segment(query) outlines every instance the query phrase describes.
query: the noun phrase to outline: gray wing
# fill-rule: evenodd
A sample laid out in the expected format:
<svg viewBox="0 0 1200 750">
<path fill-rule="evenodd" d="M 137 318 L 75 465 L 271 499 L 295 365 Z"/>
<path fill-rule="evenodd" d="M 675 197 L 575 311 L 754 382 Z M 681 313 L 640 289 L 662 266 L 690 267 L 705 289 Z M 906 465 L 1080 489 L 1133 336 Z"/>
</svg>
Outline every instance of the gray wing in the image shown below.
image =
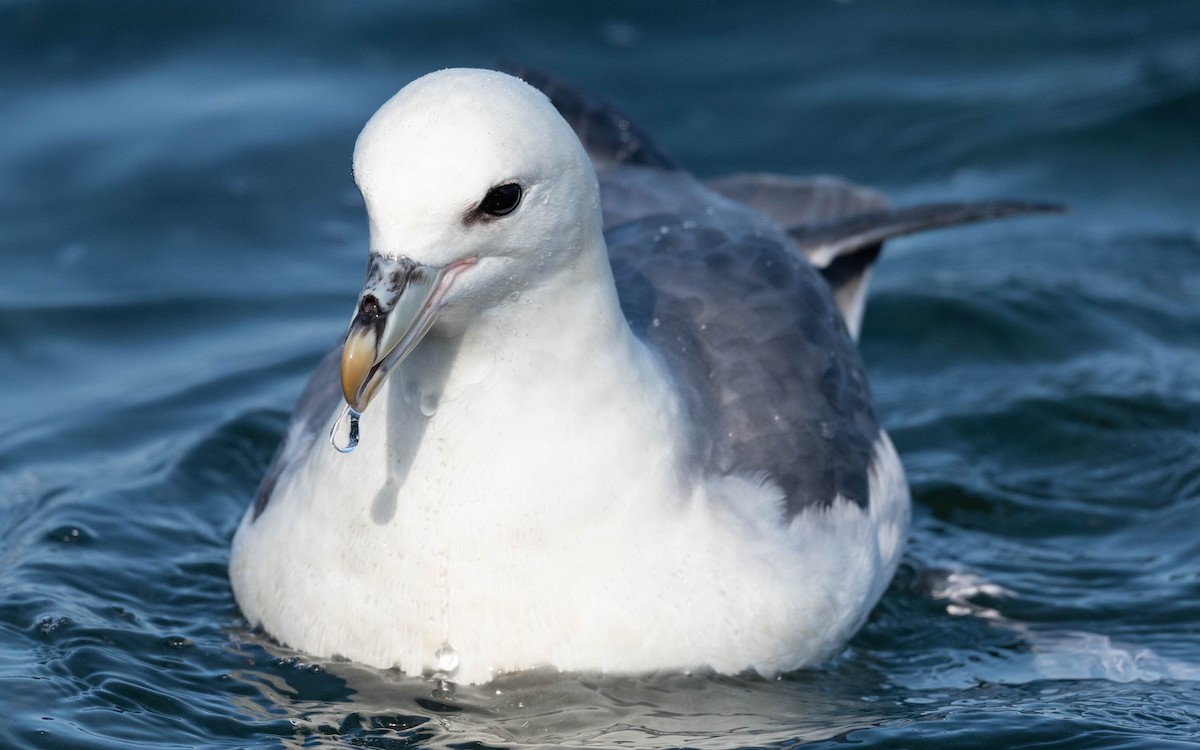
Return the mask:
<svg viewBox="0 0 1200 750">
<path fill-rule="evenodd" d="M 303 461 L 311 452 L 317 441 L 328 440 L 326 432 L 330 416 L 344 402 L 340 384 L 340 367 L 341 345 L 326 354 L 319 363 L 298 400 L 286 433 L 255 495 L 252 520 L 257 520 L 271 500 L 278 480 L 297 460 Z"/>
<path fill-rule="evenodd" d="M 842 178 L 831 176 L 793 177 L 768 173 L 742 173 L 712 179 L 705 182 L 707 188 L 765 215 L 781 228 L 788 228 L 815 225 L 850 216 L 889 209 L 891 205 L 882 194 L 875 190 L 856 185 Z"/>
<path fill-rule="evenodd" d="M 881 194 L 834 177 L 795 178 L 766 174 L 735 175 L 702 184 L 680 168 L 610 102 L 578 92 L 557 78 L 524 67 L 512 71 L 543 90 L 580 137 L 598 172 L 610 258 L 624 313 L 634 331 L 657 352 L 671 372 L 691 418 L 694 460 L 708 472 L 768 475 L 784 489 L 789 516 L 809 506 L 830 504 L 838 495 L 864 506 L 868 503 L 868 473 L 879 432 L 862 363 L 846 320 L 859 321 L 868 272 L 888 236 L 989 217 L 988 210 L 961 204 L 956 211 L 893 208 Z"/>
<path fill-rule="evenodd" d="M 657 352 L 674 379 L 690 418 L 694 462 L 708 473 L 770 476 L 785 492 L 788 516 L 812 505 L 828 505 L 839 495 L 865 507 L 868 501 L 868 471 L 879 432 L 861 360 L 825 281 L 786 236 L 754 214 L 714 197 L 689 211 L 645 215 L 608 228 L 606 238 L 624 313 L 635 333 Z"/>
<path fill-rule="evenodd" d="M 936 203 L 895 209 L 880 193 L 836 177 L 822 176 L 802 178 L 762 173 L 746 173 L 706 181 L 707 187 L 768 217 L 790 235 L 809 262 L 816 266 L 834 291 L 839 307 L 856 335 L 866 289 L 866 279 L 886 240 L 894 237 L 979 221 L 1033 214 L 1062 212 L 1063 208 L 1054 204 L 1007 201 Z"/>
<path fill-rule="evenodd" d="M 833 218 L 825 221 L 786 226 L 788 233 L 815 266 L 824 269 L 866 247 L 879 246 L 884 240 L 905 235 L 980 221 L 1041 213 L 1060 213 L 1064 207 L 1054 204 L 1002 200 L 998 201 L 933 203 L 901 208 L 888 208 Z"/>
<path fill-rule="evenodd" d="M 828 505 L 838 494 L 865 507 L 868 501 L 868 474 L 874 443 L 879 433 L 861 360 L 833 299 L 829 285 L 770 219 L 784 216 L 749 211 L 737 199 L 708 189 L 680 169 L 612 103 L 578 92 L 554 77 L 526 68 L 508 69 L 543 90 L 578 134 L 598 171 L 611 264 L 625 315 L 635 333 L 656 351 L 673 376 L 692 423 L 692 454 L 697 465 L 715 474 L 740 473 L 768 476 L 784 489 L 789 517 L 811 505 Z M 793 209 L 805 203 L 814 216 L 833 196 L 827 186 L 819 186 L 797 201 L 794 194 L 778 202 Z M 862 192 L 871 208 L 882 207 L 873 193 Z"/>
</svg>

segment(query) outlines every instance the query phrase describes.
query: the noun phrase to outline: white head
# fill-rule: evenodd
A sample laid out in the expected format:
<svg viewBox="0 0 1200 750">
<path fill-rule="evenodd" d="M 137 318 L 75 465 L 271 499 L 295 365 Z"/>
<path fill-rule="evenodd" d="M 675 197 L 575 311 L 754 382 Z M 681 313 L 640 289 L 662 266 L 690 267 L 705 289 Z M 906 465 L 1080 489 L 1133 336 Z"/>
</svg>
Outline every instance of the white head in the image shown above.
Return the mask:
<svg viewBox="0 0 1200 750">
<path fill-rule="evenodd" d="M 594 252 L 601 229 L 598 187 L 592 165 L 575 134 L 542 93 L 514 77 L 493 71 L 452 69 L 429 74 L 409 84 L 378 110 L 359 135 L 354 154 L 354 175 L 366 204 L 370 225 L 370 259 L 367 277 L 343 353 L 342 380 L 347 403 L 361 411 L 389 372 L 419 341 L 445 310 L 456 322 L 501 304 L 512 292 L 533 287 L 569 267 L 581 252 Z"/>
</svg>

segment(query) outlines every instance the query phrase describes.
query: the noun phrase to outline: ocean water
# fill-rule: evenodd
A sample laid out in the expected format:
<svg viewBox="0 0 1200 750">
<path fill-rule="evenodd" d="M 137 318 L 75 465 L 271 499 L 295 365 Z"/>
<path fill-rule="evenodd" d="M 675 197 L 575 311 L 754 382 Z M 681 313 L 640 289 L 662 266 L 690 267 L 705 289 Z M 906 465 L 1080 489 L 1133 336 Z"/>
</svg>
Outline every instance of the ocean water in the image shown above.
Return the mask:
<svg viewBox="0 0 1200 750">
<path fill-rule="evenodd" d="M 743 747 L 850 744 L 871 747 L 1169 747 L 1200 739 L 1200 5 L 1190 1 L 1027 0 L 690 3 L 578 2 L 46 2 L 0 1 L 0 577 L 0 746 L 73 748 L 427 746 Z M 914 493 L 914 528 L 902 570 L 865 627 L 832 664 L 776 680 L 671 674 L 636 677 L 532 673 L 438 695 L 428 680 L 295 654 L 245 627 L 225 579 L 229 539 L 270 458 L 308 371 L 343 331 L 362 275 L 367 230 L 348 167 L 355 134 L 374 109 L 408 80 L 442 66 L 491 64 L 504 58 L 538 65 L 616 99 L 682 163 L 703 177 L 741 170 L 840 174 L 884 190 L 896 203 L 1005 197 L 1064 202 L 1071 213 L 940 232 L 890 243 L 875 277 L 862 343 L 879 411 L 905 460 Z"/>
</svg>

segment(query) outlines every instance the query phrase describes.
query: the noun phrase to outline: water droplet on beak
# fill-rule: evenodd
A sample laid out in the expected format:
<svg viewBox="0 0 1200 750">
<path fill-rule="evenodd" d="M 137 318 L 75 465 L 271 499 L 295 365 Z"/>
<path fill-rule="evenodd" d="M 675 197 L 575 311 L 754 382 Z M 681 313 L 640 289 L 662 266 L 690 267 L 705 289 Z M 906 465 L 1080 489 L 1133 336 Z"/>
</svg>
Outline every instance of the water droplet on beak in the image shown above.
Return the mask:
<svg viewBox="0 0 1200 750">
<path fill-rule="evenodd" d="M 333 426 L 330 432 L 330 442 L 335 449 L 344 454 L 352 452 L 357 446 L 359 442 L 359 422 L 361 414 L 348 405 L 347 405 Z M 342 432 L 342 426 L 346 419 L 349 415 L 348 427 L 344 444 L 339 444 L 339 437 Z"/>
</svg>

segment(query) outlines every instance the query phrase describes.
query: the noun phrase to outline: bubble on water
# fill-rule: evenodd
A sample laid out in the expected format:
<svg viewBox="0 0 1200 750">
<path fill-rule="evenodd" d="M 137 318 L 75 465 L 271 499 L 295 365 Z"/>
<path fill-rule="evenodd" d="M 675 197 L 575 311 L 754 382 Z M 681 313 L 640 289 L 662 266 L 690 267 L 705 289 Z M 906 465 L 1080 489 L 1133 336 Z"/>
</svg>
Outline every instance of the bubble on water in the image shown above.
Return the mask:
<svg viewBox="0 0 1200 750">
<path fill-rule="evenodd" d="M 347 405 L 331 429 L 330 434 L 330 441 L 332 446 L 341 453 L 350 453 L 356 448 L 359 442 L 359 422 L 361 414 L 348 405 Z M 339 445 L 339 434 L 347 416 L 350 416 L 345 444 Z"/>
<path fill-rule="evenodd" d="M 49 616 L 41 619 L 37 624 L 37 630 L 42 635 L 51 635 L 61 630 L 70 624 L 69 618 L 61 616 Z"/>
<path fill-rule="evenodd" d="M 53 530 L 47 533 L 46 537 L 48 540 L 60 542 L 68 544 L 84 544 L 92 541 L 93 535 L 77 525 L 66 525 L 57 527 Z"/>
<path fill-rule="evenodd" d="M 519 300 L 520 296 L 520 291 L 513 291 L 508 295 L 507 299 L 511 302 L 515 302 Z"/>
</svg>

